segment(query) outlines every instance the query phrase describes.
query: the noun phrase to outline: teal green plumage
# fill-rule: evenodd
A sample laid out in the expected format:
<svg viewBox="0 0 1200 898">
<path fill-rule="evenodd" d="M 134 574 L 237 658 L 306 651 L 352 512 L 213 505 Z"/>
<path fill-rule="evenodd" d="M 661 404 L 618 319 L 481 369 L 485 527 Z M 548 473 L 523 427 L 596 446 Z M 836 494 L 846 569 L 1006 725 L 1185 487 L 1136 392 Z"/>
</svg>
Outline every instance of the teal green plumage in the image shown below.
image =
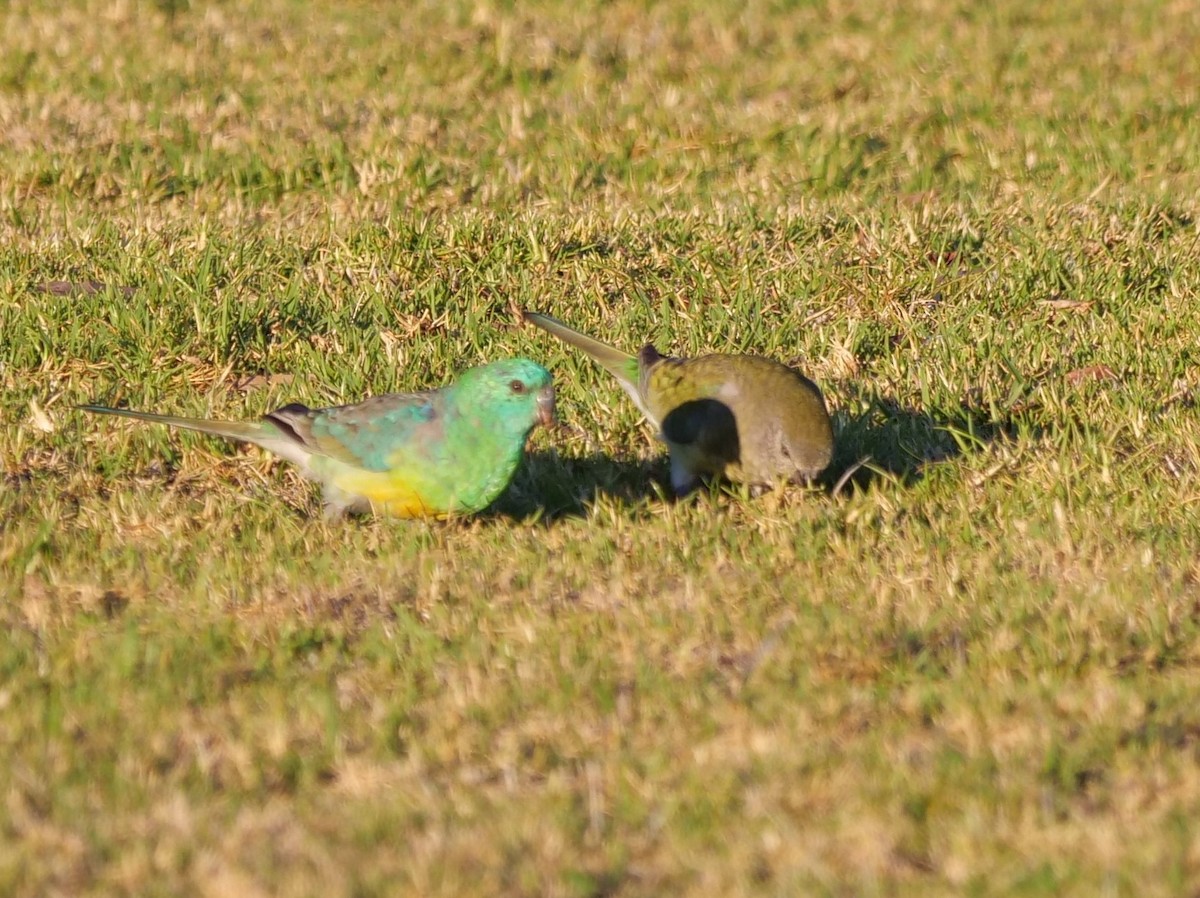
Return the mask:
<svg viewBox="0 0 1200 898">
<path fill-rule="evenodd" d="M 313 410 L 299 404 L 287 405 L 254 422 L 227 422 L 165 416 L 97 406 L 81 406 L 83 410 L 144 420 L 254 443 L 298 465 L 301 473 L 322 485 L 328 515 L 372 509 L 399 517 L 440 516 L 478 511 L 493 502 L 507 486 L 523 457 L 527 438 L 534 425 L 553 421 L 554 397 L 551 375 L 541 366 L 528 360 L 516 359 L 497 362 L 464 372 L 455 382 L 437 390 L 379 396 L 351 405 Z"/>
<path fill-rule="evenodd" d="M 714 354 L 688 359 L 664 357 L 649 343 L 635 357 L 585 335 L 547 315 L 525 311 L 525 319 L 586 353 L 614 375 L 659 434 L 670 451 L 672 485 L 678 494 L 690 490 L 702 479 L 722 476 L 754 485 L 770 486 L 782 480 L 807 481 L 819 475 L 832 458 L 833 428 L 819 388 L 799 372 L 771 359 L 749 355 Z"/>
</svg>

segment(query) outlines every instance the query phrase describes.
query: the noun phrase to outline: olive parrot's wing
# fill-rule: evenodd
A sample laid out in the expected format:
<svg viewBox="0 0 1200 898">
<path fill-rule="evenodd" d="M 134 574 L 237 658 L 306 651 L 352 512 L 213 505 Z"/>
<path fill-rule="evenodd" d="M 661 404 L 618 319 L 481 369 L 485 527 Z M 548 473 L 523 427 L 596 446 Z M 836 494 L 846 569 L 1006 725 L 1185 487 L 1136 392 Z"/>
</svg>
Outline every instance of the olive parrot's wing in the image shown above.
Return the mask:
<svg viewBox="0 0 1200 898">
<path fill-rule="evenodd" d="M 718 399 L 704 398 L 687 401 L 674 408 L 662 419 L 661 432 L 664 440 L 671 444 L 691 447 L 706 457 L 726 463 L 737 461 L 739 453 L 739 440 L 735 417 L 728 405 Z"/>
<path fill-rule="evenodd" d="M 740 447 L 737 423 L 732 409 L 718 398 L 700 398 L 685 401 L 671 409 L 663 418 L 660 429 L 661 436 L 670 449 L 671 465 L 671 483 L 676 493 L 681 495 L 693 488 L 700 479 L 722 474 L 729 465 L 737 465 L 740 455 Z"/>
<path fill-rule="evenodd" d="M 640 373 L 638 357 L 624 352 L 584 334 L 550 316 L 525 310 L 522 314 L 525 320 L 547 331 L 567 343 L 582 351 L 615 376 L 623 388 L 647 418 L 655 420 L 648 410 L 640 389 Z"/>
</svg>

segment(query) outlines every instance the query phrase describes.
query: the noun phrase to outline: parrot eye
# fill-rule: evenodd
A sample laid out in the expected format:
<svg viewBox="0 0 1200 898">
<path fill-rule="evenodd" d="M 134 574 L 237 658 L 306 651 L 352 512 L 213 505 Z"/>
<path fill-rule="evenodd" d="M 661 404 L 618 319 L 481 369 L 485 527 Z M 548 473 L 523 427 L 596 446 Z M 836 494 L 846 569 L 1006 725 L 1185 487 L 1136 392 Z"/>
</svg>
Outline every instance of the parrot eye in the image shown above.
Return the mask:
<svg viewBox="0 0 1200 898">
<path fill-rule="evenodd" d="M 520 379 L 513 379 L 509 386 L 513 393 L 520 394 L 525 392 L 526 388 L 525 384 Z"/>
</svg>

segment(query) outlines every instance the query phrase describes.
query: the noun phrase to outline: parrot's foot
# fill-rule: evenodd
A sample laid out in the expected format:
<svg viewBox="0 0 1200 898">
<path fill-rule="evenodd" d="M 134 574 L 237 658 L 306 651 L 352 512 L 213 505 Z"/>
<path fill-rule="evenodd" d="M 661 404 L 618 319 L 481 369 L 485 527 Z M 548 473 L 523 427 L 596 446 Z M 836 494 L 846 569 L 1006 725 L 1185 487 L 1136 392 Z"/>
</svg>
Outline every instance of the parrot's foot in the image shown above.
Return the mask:
<svg viewBox="0 0 1200 898">
<path fill-rule="evenodd" d="M 683 464 L 678 458 L 673 456 L 671 460 L 670 471 L 670 480 L 672 489 L 676 497 L 680 498 L 692 492 L 700 483 L 700 478 Z"/>
<path fill-rule="evenodd" d="M 798 487 L 802 489 L 810 489 L 814 483 L 814 478 L 805 473 L 795 472 L 788 476 L 779 478 L 773 483 L 754 483 L 749 486 L 749 493 L 752 498 L 757 499 L 769 493 L 778 491 L 786 492 L 788 487 Z"/>
<path fill-rule="evenodd" d="M 349 494 L 330 485 L 325 485 L 323 493 L 324 504 L 323 517 L 326 522 L 331 523 L 338 521 L 348 514 L 366 514 L 371 510 L 369 502 L 360 497 Z"/>
<path fill-rule="evenodd" d="M 815 482 L 821 471 L 804 471 L 796 470 L 787 478 L 787 482 L 792 485 L 805 487 L 812 486 Z"/>
</svg>

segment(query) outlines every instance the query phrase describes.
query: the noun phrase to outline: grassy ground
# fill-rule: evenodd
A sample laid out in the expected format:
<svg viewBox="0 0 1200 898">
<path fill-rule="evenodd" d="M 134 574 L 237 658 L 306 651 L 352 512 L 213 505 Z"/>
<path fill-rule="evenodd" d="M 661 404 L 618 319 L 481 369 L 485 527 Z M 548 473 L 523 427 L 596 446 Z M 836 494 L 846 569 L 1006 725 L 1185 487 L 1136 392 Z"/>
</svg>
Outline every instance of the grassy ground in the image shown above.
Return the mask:
<svg viewBox="0 0 1200 898">
<path fill-rule="evenodd" d="M 559 4 L 119 0 L 28 0 L 0 11 L 0 894 L 80 896 L 1195 895 L 1200 888 L 1200 343 L 1200 114 L 1200 19 L 1192 2 L 833 3 Z M 247 417 L 292 400 L 322 405 L 443 382 L 459 368 L 517 353 L 553 366 L 566 430 L 536 435 L 528 462 L 498 508 L 469 522 L 324 524 L 312 489 L 267 456 L 213 440 L 78 415 L 69 406 L 90 399 L 179 413 Z M 749 498 L 735 491 L 664 501 L 662 451 L 610 378 L 515 317 L 520 306 L 548 310 L 631 349 L 652 338 L 663 351 L 752 350 L 797 363 L 826 389 L 841 440 L 828 482 L 870 455 L 846 488 Z"/>
</svg>

